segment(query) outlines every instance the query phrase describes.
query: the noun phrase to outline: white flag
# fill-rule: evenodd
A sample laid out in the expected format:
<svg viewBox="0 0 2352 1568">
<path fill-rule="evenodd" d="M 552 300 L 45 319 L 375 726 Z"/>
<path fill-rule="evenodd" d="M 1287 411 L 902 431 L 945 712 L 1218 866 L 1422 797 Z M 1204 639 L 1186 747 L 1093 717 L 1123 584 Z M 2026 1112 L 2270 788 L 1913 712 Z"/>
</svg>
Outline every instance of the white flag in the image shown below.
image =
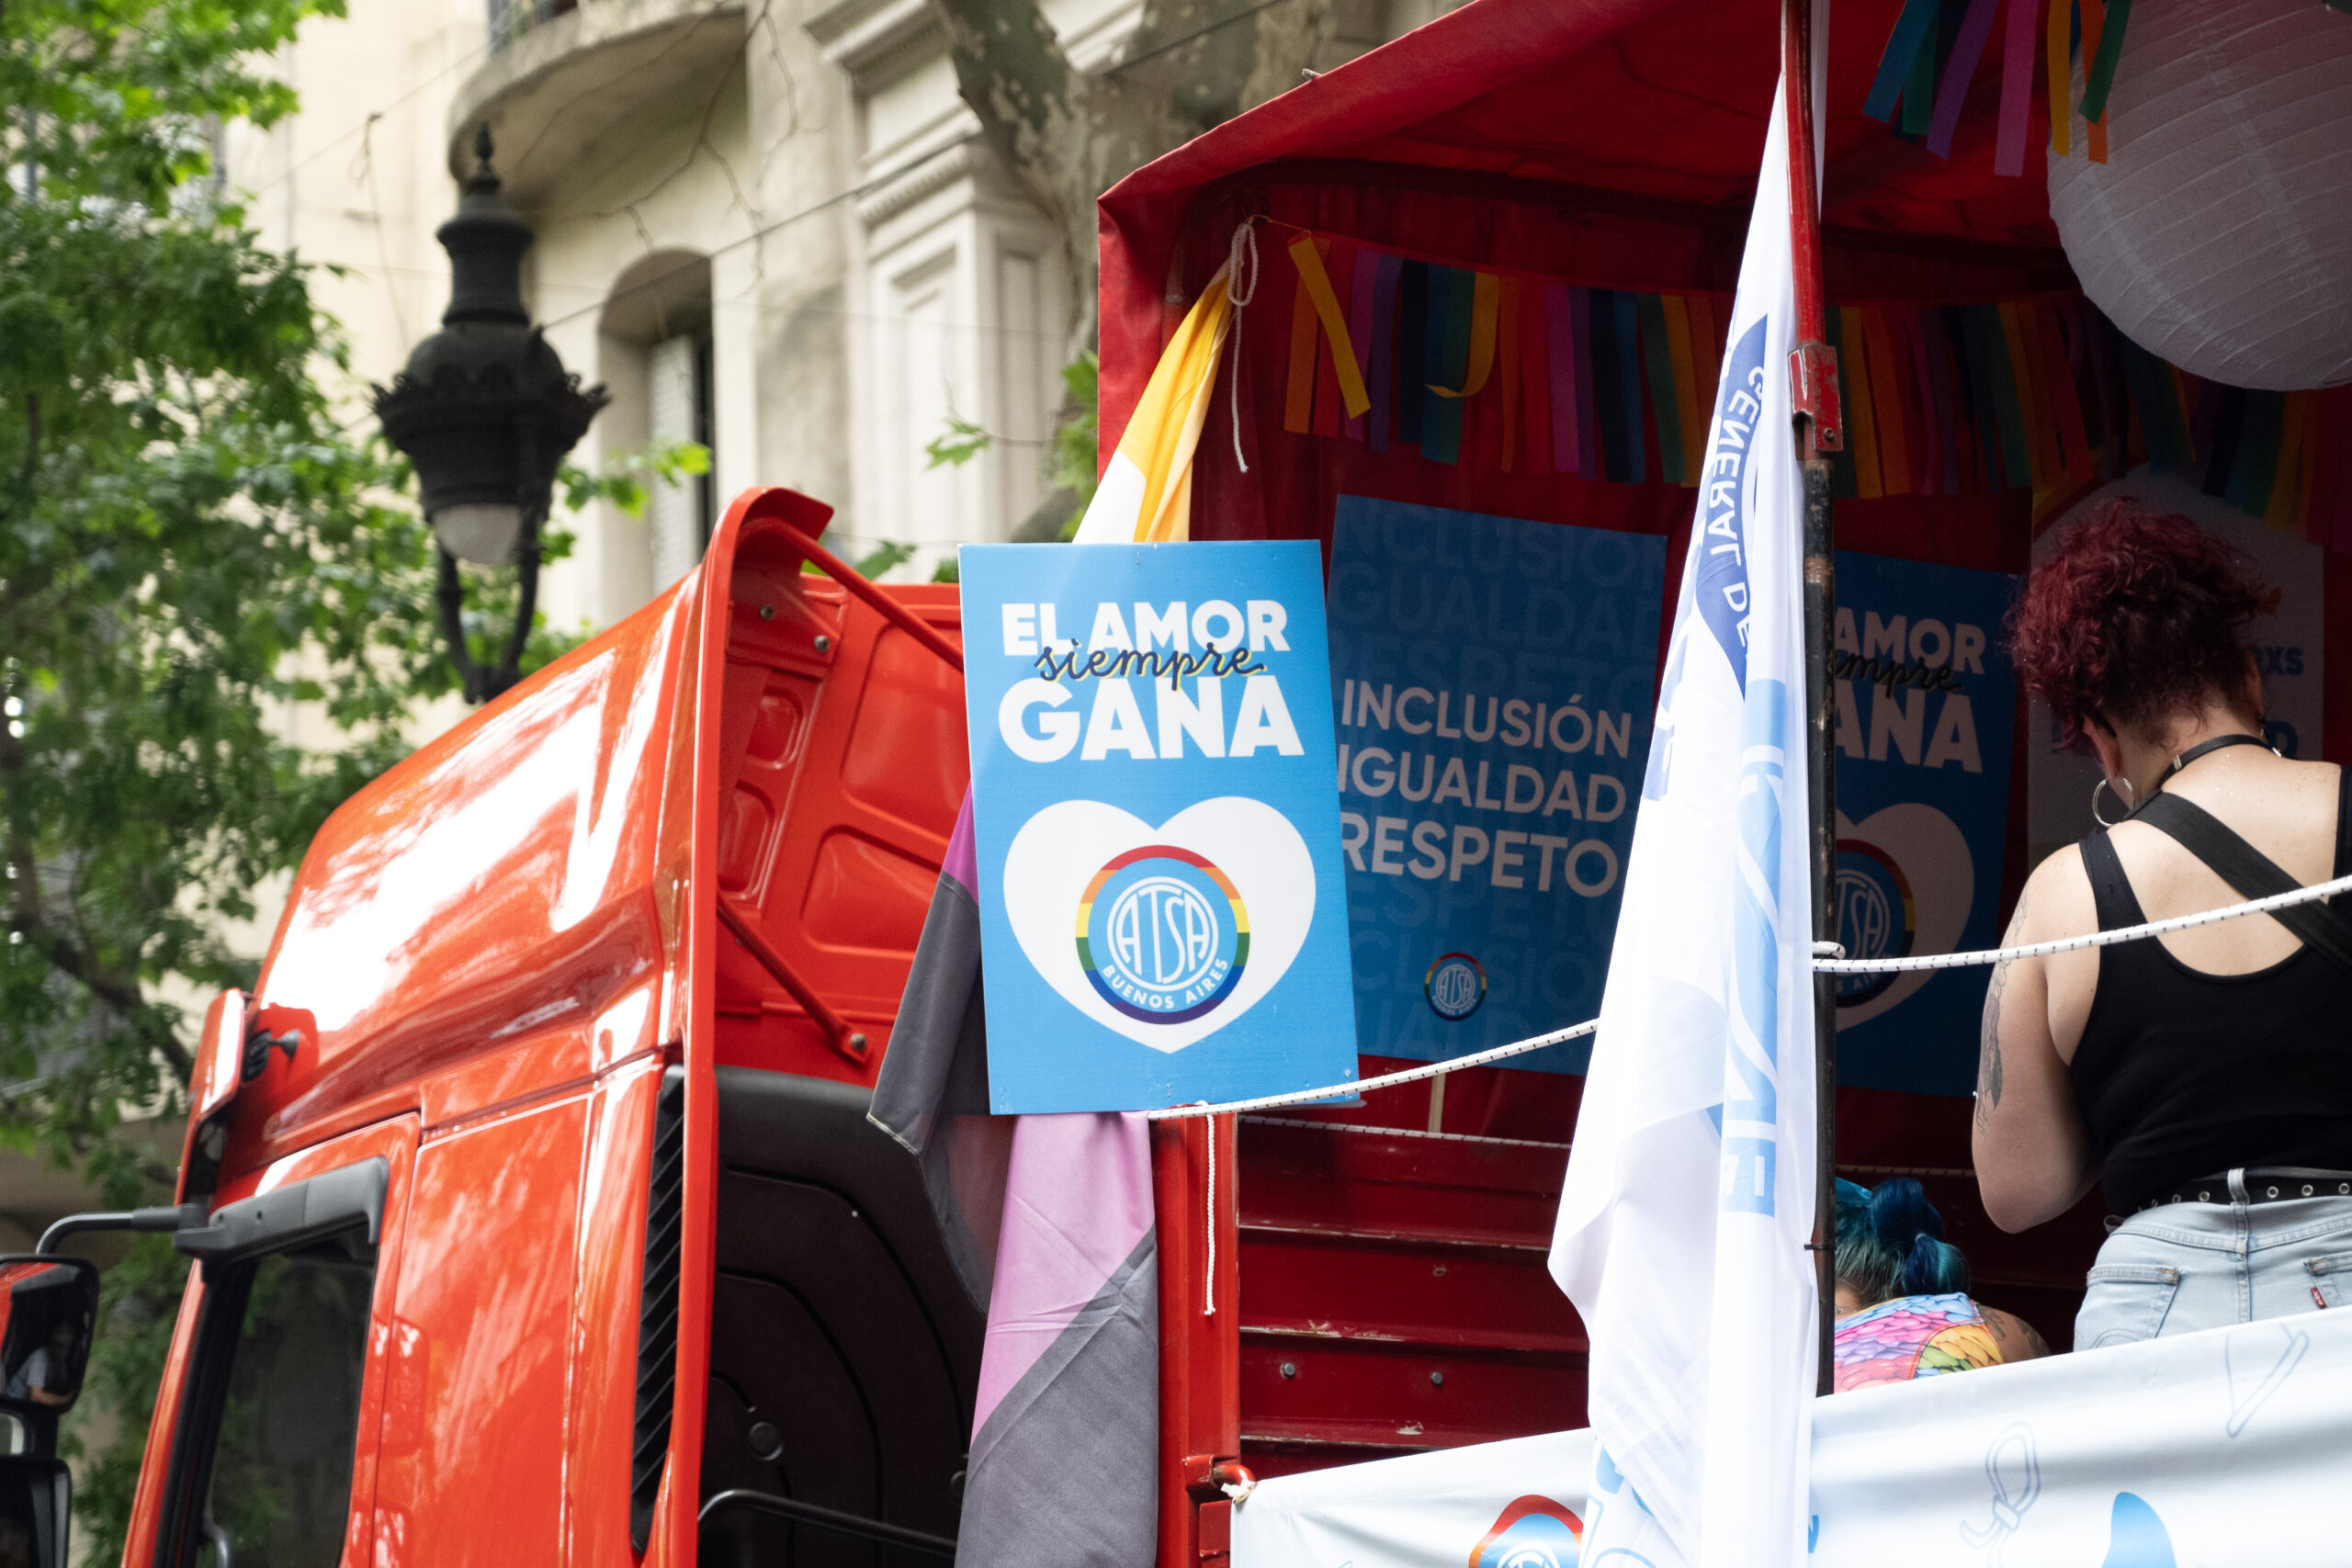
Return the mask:
<svg viewBox="0 0 2352 1568">
<path fill-rule="evenodd" d="M 1613 1545 L 1660 1568 L 1794 1568 L 1806 1552 L 1809 1429 L 1815 1371 L 1816 1294 L 1809 1252 L 1815 1164 L 1802 581 L 1802 471 L 1793 447 L 1789 367 L 1793 310 L 1785 128 L 1776 96 L 1734 310 L 1600 1016 L 1552 1252 L 1552 1269 L 1590 1334 L 1589 1414 L 1598 1446 L 1585 1562 L 1600 1561 Z"/>
</svg>

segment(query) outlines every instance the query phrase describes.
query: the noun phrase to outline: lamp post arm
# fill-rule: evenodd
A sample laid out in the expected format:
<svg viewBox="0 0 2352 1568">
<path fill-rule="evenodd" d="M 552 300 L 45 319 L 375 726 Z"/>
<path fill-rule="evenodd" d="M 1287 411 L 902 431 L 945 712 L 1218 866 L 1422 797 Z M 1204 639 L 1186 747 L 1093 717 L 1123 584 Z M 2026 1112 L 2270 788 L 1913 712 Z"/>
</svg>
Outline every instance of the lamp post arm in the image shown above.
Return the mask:
<svg viewBox="0 0 2352 1568">
<path fill-rule="evenodd" d="M 481 671 L 472 660 L 468 648 L 462 619 L 462 588 L 456 558 L 445 547 L 438 548 L 438 580 L 435 592 L 442 632 L 453 663 L 459 673 L 465 699 L 470 704 L 481 700 Z"/>
<path fill-rule="evenodd" d="M 537 432 L 526 423 L 517 435 L 523 481 L 517 491 L 521 525 L 517 554 L 518 592 L 515 615 L 503 660 L 496 670 L 486 674 L 484 700 L 494 700 L 520 680 L 520 664 L 536 615 L 536 603 L 541 560 L 541 535 L 551 503 L 551 494 L 541 492 L 533 479 L 537 466 Z"/>
</svg>

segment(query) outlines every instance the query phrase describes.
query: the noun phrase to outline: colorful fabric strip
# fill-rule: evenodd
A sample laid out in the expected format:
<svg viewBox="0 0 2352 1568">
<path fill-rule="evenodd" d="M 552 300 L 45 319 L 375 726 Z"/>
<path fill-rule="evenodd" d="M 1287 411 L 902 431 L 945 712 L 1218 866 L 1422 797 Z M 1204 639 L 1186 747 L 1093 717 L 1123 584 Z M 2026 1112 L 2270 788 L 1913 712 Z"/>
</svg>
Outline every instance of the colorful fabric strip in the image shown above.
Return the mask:
<svg viewBox="0 0 2352 1568">
<path fill-rule="evenodd" d="M 1592 290 L 1577 288 L 1570 290 L 1571 323 L 1577 408 L 1577 473 L 1588 481 L 1602 478 L 1602 458 L 1592 349 Z"/>
<path fill-rule="evenodd" d="M 1370 359 L 1374 339 L 1374 303 L 1381 256 L 1368 246 L 1356 248 L 1350 286 L 1348 334 L 1350 341 Z M 1343 425 L 1343 434 L 1350 439 L 1362 443 L 1366 439 L 1366 420 L 1380 404 L 1367 379 L 1365 409 L 1363 412 L 1351 412 Z"/>
<path fill-rule="evenodd" d="M 1551 426 L 1554 471 L 1565 474 L 1582 471 L 1584 464 L 1579 425 L 1581 399 L 1589 380 L 1578 373 L 1579 344 L 1573 326 L 1572 290 L 1566 285 L 1549 284 L 1544 292 L 1548 383 L 1551 389 Z"/>
<path fill-rule="evenodd" d="M 2097 55 L 2103 39 L 2104 22 L 2104 0 L 2079 0 L 2082 16 L 2080 51 L 2087 73 L 2089 63 Z M 2107 131 L 2104 118 L 2090 120 L 2086 115 L 2086 149 L 2087 159 L 2095 164 L 2108 162 Z"/>
<path fill-rule="evenodd" d="M 2085 89 L 2080 109 L 2086 119 L 2103 128 L 2107 105 L 2132 10 L 2132 0 L 2111 0 L 2107 6 L 2090 64 L 2086 67 Z M 2086 51 L 2093 50 L 2089 39 L 2086 16 Z"/>
<path fill-rule="evenodd" d="M 1898 97 L 1913 73 L 1914 63 L 1923 47 L 1931 51 L 1939 0 L 1906 0 L 1884 51 L 1863 107 L 1867 116 L 1884 123 L 1891 119 Z"/>
<path fill-rule="evenodd" d="M 1314 243 L 1323 261 L 1321 294 L 1329 298 L 1317 300 L 1320 349 L 1317 360 L 1312 434 L 1321 437 L 1337 437 L 1342 430 L 1344 396 L 1340 388 L 1339 374 L 1348 301 L 1340 286 L 1352 280 L 1352 246 L 1350 242 L 1317 236 Z M 1327 322 L 1331 316 L 1340 321 L 1340 337 L 1336 341 Z M 1310 279 L 1309 289 L 1311 297 L 1318 292 Z"/>
<path fill-rule="evenodd" d="M 1463 381 L 1458 389 L 1434 383 L 1428 389 L 1442 398 L 1461 399 L 1474 396 L 1482 389 L 1490 375 L 1496 360 L 1498 322 L 1499 276 L 1492 273 L 1476 272 L 1472 276 L 1470 311 L 1467 323 L 1467 360 Z"/>
<path fill-rule="evenodd" d="M 2037 28 L 2042 3 L 2064 6 L 2067 0 L 2007 0 L 2008 11 L 1997 126 L 1995 175 L 2014 177 L 2022 175 L 2029 128 Z"/>
<path fill-rule="evenodd" d="M 1346 315 L 1336 296 L 1314 237 L 1302 235 L 1288 247 L 1330 346 L 1336 375 L 1347 413 L 1357 417 L 1368 411 L 1369 403 L 1356 355 L 1350 342 Z"/>
<path fill-rule="evenodd" d="M 1405 259 L 1392 253 L 1379 255 L 1373 295 L 1371 344 L 1371 377 L 1368 391 L 1372 405 L 1367 415 L 1367 442 L 1373 452 L 1386 453 L 1389 449 L 1394 412 L 1393 389 L 1396 384 L 1394 357 L 1396 342 L 1397 292 Z"/>
<path fill-rule="evenodd" d="M 2027 488 L 2034 483 L 2034 476 L 2017 372 L 2008 355 L 1999 306 L 1986 304 L 1969 310 L 1979 339 L 1999 434 L 2002 468 L 2008 488 Z"/>
<path fill-rule="evenodd" d="M 1438 395 L 1437 387 L 1461 384 L 1465 377 L 1470 345 L 1475 288 L 1474 275 L 1465 269 L 1431 265 L 1428 303 L 1427 359 L 1424 368 L 1421 423 L 1421 456 L 1431 460 L 1451 464 L 1458 461 L 1463 423 L 1460 401 Z"/>
<path fill-rule="evenodd" d="M 1672 353 L 1662 299 L 1657 295 L 1634 296 L 1643 361 L 1652 421 L 1657 433 L 1661 477 L 1667 483 L 1686 484 L 1685 452 L 1674 378 Z"/>
<path fill-rule="evenodd" d="M 1425 263 L 1408 260 L 1403 264 L 1397 300 L 1398 363 L 1396 384 L 1398 391 L 1396 440 L 1408 445 L 1419 445 L 1422 440 L 1422 417 L 1425 401 L 1427 343 L 1430 267 Z"/>
<path fill-rule="evenodd" d="M 1561 470 L 1555 449 L 1554 406 L 1559 394 L 1558 365 L 1548 342 L 1549 301 L 1555 286 L 1521 279 L 1520 329 L 1521 335 L 1522 393 L 1525 408 L 1526 471 L 1539 475 Z M 1569 387 L 1574 387 L 1572 364 L 1568 375 Z"/>
<path fill-rule="evenodd" d="M 1500 468 L 1506 473 L 1515 471 L 1518 447 L 1521 397 L 1521 284 L 1516 278 L 1500 279 L 1498 313 L 1496 332 L 1502 411 Z"/>
<path fill-rule="evenodd" d="M 2069 43 L 2073 20 L 2075 14 L 2075 0 L 2046 0 L 2045 59 L 2046 62 L 2046 101 L 2050 109 L 2051 152 L 2064 157 L 2071 154 L 2071 114 L 2069 109 L 2071 66 Z"/>
<path fill-rule="evenodd" d="M 1677 423 L 1680 437 L 1682 484 L 1698 484 L 1704 459 L 1704 441 L 1691 338 L 1691 326 L 1687 303 L 1682 296 L 1669 295 L 1661 297 L 1673 376 Z"/>
<path fill-rule="evenodd" d="M 1847 306 L 1838 310 L 1841 343 L 1840 364 L 1848 380 L 1846 401 L 1849 437 L 1853 449 L 1857 495 L 1861 500 L 1878 499 L 1883 492 L 1880 465 L 1876 411 L 1866 346 L 1866 332 L 1860 310 Z"/>
<path fill-rule="evenodd" d="M 1950 5 L 1939 6 L 1930 36 L 1917 51 L 1909 80 L 1905 87 L 1898 133 L 1923 144 L 1929 131 L 1943 55 L 1949 51 L 1950 39 L 1946 35 L 1956 30 L 1962 14 L 1956 0 Z"/>
<path fill-rule="evenodd" d="M 1637 351 L 1639 326 L 1639 297 L 1626 290 L 1613 291 L 1620 383 L 1618 388 L 1625 415 L 1629 482 L 1647 483 L 1647 444 L 1642 412 L 1641 370 Z"/>
<path fill-rule="evenodd" d="M 1880 482 L 1884 494 L 1906 493 L 1914 489 L 1905 427 L 1902 381 L 1887 335 L 1884 311 L 1874 307 L 1858 310 L 1862 340 L 1870 363 L 1870 382 L 1873 393 Z"/>
<path fill-rule="evenodd" d="M 2054 481 L 2053 448 L 2047 441 L 2048 423 L 2043 419 L 2039 396 L 2039 378 L 2016 304 L 2007 301 L 1994 307 L 2000 328 L 1999 344 L 2015 389 L 2020 429 L 2030 482 L 2037 491 Z"/>
<path fill-rule="evenodd" d="M 1317 345 L 1317 322 L 1314 304 L 1306 283 L 1305 270 L 1300 269 L 1294 301 L 1284 406 L 1283 429 L 1290 434 L 1306 434 L 1311 429 Z"/>
<path fill-rule="evenodd" d="M 1939 158 L 1948 157 L 1967 89 L 1973 76 L 1986 43 L 1999 0 L 1971 0 L 1944 73 L 1928 140 L 1928 150 Z M 2128 4 L 2128 0 L 2117 0 L 2119 6 Z"/>
</svg>

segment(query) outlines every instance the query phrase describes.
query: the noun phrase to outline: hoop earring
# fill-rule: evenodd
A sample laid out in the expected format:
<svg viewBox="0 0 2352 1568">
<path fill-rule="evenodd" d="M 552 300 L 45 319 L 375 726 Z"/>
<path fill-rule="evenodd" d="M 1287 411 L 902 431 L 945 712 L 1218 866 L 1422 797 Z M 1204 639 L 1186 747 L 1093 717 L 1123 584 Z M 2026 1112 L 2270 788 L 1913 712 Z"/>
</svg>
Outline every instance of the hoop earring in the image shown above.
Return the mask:
<svg viewBox="0 0 2352 1568">
<path fill-rule="evenodd" d="M 2091 799 L 2092 816 L 2102 828 L 2109 829 L 2120 824 L 2103 818 L 2099 809 L 2099 795 L 2102 789 L 2111 789 L 2126 807 L 2125 820 L 2136 810 L 2135 793 L 2128 778 L 2109 779 L 2103 775 L 2095 783 Z"/>
</svg>

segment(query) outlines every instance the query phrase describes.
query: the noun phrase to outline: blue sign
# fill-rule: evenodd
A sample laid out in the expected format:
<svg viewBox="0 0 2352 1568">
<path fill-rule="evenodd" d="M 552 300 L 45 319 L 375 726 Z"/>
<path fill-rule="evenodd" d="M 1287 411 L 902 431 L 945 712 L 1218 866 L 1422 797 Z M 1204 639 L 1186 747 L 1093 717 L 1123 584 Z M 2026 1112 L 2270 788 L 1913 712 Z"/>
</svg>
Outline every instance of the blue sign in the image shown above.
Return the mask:
<svg viewBox="0 0 2352 1568">
<path fill-rule="evenodd" d="M 1995 947 L 2010 789 L 2016 684 L 2001 631 L 2017 583 L 2009 575 L 1839 551 L 1832 665 L 1836 701 L 1838 941 L 1854 958 L 1941 953 Z M 1838 977 L 1838 1077 L 1843 1084 L 1962 1096 L 1974 1089 L 1985 970 L 1962 969 Z"/>
<path fill-rule="evenodd" d="M 1254 1097 L 1343 1082 L 1356 1074 L 1355 1026 L 1349 987 L 1320 554 L 1312 541 L 1162 545 L 964 546 L 959 554 L 991 1110 L 999 1113 L 1118 1111 Z"/>
<path fill-rule="evenodd" d="M 1333 681 L 1338 689 L 1341 843 L 1346 858 L 1358 1033 L 1364 1052 L 1440 1061 L 1585 1021 L 1599 1012 L 1654 707 L 1666 541 L 1660 538 L 1345 496 L 1339 499 L 1329 584 Z M 1590 1046 L 1581 1041 L 1513 1060 L 1512 1066 L 1582 1072 Z"/>
</svg>

